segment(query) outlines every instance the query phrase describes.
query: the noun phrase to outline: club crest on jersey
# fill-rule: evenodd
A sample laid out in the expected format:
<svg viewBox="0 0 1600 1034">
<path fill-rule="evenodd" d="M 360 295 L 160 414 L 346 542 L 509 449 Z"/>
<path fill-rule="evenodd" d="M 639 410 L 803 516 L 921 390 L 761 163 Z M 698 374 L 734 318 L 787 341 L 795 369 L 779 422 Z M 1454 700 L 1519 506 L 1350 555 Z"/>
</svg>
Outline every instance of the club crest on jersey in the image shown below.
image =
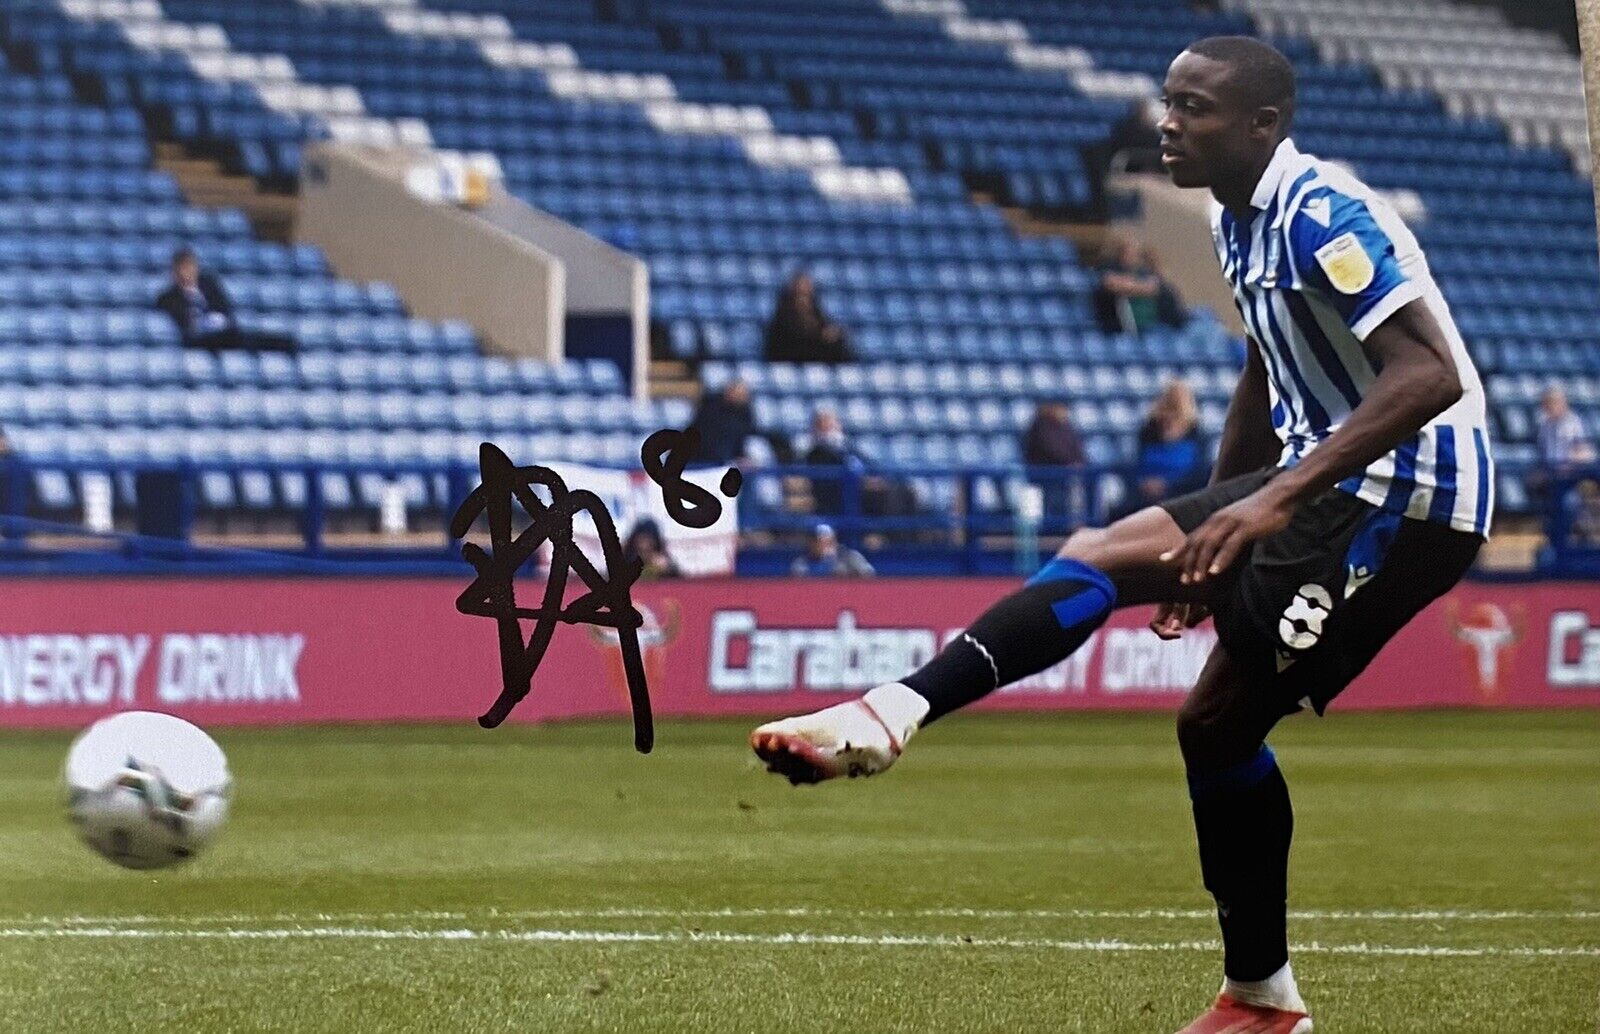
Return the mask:
<svg viewBox="0 0 1600 1034">
<path fill-rule="evenodd" d="M 1315 257 L 1335 288 L 1345 294 L 1356 294 L 1365 289 L 1374 281 L 1376 271 L 1372 260 L 1354 232 L 1348 232 L 1316 250 Z"/>
</svg>

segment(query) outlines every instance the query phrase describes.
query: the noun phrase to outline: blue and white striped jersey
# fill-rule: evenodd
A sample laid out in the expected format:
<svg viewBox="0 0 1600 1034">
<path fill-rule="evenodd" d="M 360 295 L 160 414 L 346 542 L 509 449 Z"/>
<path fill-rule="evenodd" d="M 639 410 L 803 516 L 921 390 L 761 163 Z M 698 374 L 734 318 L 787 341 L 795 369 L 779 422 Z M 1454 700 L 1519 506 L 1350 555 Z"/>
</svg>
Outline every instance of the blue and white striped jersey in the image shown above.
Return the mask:
<svg viewBox="0 0 1600 1034">
<path fill-rule="evenodd" d="M 1482 384 L 1415 237 L 1385 200 L 1342 169 L 1301 152 L 1287 139 L 1281 143 L 1251 199 L 1253 217 L 1243 222 L 1213 202 L 1211 220 L 1216 251 L 1251 337 L 1257 342 L 1267 371 L 1273 427 L 1283 444 L 1280 466 L 1292 466 L 1341 426 L 1377 375 L 1360 342 L 1405 303 L 1422 298 L 1446 335 L 1464 391 L 1461 399 L 1404 443 L 1338 486 L 1387 511 L 1487 535 L 1493 510 L 1493 473 Z"/>
</svg>

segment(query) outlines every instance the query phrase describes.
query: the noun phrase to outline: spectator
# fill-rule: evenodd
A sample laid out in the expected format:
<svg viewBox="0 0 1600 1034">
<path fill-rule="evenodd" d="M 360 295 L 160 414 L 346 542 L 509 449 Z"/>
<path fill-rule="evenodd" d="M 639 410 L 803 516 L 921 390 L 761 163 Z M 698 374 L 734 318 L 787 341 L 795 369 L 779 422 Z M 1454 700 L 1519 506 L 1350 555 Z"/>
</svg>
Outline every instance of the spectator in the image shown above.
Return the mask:
<svg viewBox="0 0 1600 1034">
<path fill-rule="evenodd" d="M 704 395 L 688 429 L 698 431 L 701 440 L 695 458 L 695 463 L 707 465 L 725 464 L 747 459 L 747 439 L 758 433 L 752 407 L 749 385 L 736 377 L 715 394 Z"/>
<path fill-rule="evenodd" d="M 155 305 L 173 320 L 185 345 L 216 351 L 240 348 L 291 352 L 294 348 L 294 339 L 281 335 L 243 332 L 238 327 L 230 299 L 217 278 L 201 270 L 196 254 L 187 246 L 174 252 L 171 264 L 172 282 L 156 299 Z"/>
<path fill-rule="evenodd" d="M 175 322 L 185 345 L 214 349 L 238 347 L 238 333 L 231 302 L 218 280 L 210 274 L 202 272 L 196 254 L 184 246 L 174 253 L 171 263 L 172 284 L 156 298 L 156 307 L 164 311 Z"/>
<path fill-rule="evenodd" d="M 1126 174 L 1151 173 L 1165 173 L 1160 160 L 1160 135 L 1156 127 L 1166 110 L 1154 96 L 1131 103 L 1123 117 L 1115 123 L 1109 136 L 1101 142 L 1081 149 L 1092 182 L 1102 182 L 1114 172 Z"/>
<path fill-rule="evenodd" d="M 1600 484 L 1591 478 L 1585 478 L 1577 483 L 1564 502 L 1571 512 L 1572 521 L 1567 544 L 1591 547 L 1600 546 Z"/>
<path fill-rule="evenodd" d="M 1537 430 L 1538 457 L 1541 464 L 1551 472 L 1563 472 L 1574 466 L 1595 462 L 1596 451 L 1579 416 L 1571 410 L 1565 392 L 1560 386 L 1552 385 L 1545 392 L 1542 398 Z"/>
<path fill-rule="evenodd" d="M 1023 463 L 1030 466 L 1081 466 L 1086 462 L 1082 440 L 1071 423 L 1068 406 L 1064 400 L 1051 400 L 1039 404 L 1034 417 L 1023 437 L 1022 446 Z"/>
<path fill-rule="evenodd" d="M 1579 416 L 1571 410 L 1564 389 L 1552 384 L 1544 393 L 1537 421 L 1536 440 L 1538 466 L 1528 471 L 1526 480 L 1531 502 L 1542 505 L 1552 501 L 1550 493 L 1553 481 L 1568 474 L 1576 467 L 1595 462 L 1596 450 Z M 1575 506 L 1575 500 L 1570 497 L 1564 502 Z"/>
<path fill-rule="evenodd" d="M 870 473 L 871 460 L 850 443 L 838 417 L 832 410 L 822 409 L 814 414 L 810 447 L 802 454 L 802 462 L 808 466 L 839 468 L 838 474 L 814 478 L 811 487 L 814 511 L 820 514 L 837 514 L 844 511 L 844 486 L 848 477 L 859 477 L 861 512 L 871 516 L 902 516 L 912 514 L 916 511 L 915 495 L 910 486 Z"/>
<path fill-rule="evenodd" d="M 641 564 L 640 581 L 681 578 L 681 570 L 667 552 L 663 536 L 659 527 L 653 519 L 641 518 L 633 527 L 622 547 L 622 556 L 625 561 L 639 560 Z"/>
<path fill-rule="evenodd" d="M 1133 497 L 1125 513 L 1204 486 L 1209 474 L 1207 453 L 1198 425 L 1198 411 L 1192 390 L 1186 381 L 1180 379 L 1169 382 L 1155 401 L 1139 434 L 1138 451 Z"/>
<path fill-rule="evenodd" d="M 1096 316 L 1103 330 L 1112 333 L 1141 333 L 1159 324 L 1180 328 L 1187 317 L 1176 293 L 1161 275 L 1154 252 L 1133 240 L 1113 238 L 1107 242 L 1099 269 L 1099 282 L 1095 292 Z"/>
<path fill-rule="evenodd" d="M 791 575 L 798 577 L 871 577 L 875 572 L 871 565 L 861 553 L 849 547 L 841 547 L 831 526 L 820 522 L 813 529 L 808 539 L 805 553 L 795 558 L 791 566 Z"/>
<path fill-rule="evenodd" d="M 801 271 L 794 274 L 780 293 L 766 332 L 765 357 L 768 361 L 843 363 L 854 361 L 854 355 L 842 326 L 828 320 L 817 301 L 814 281 L 808 273 Z"/>
<path fill-rule="evenodd" d="M 813 479 L 811 487 L 815 513 L 837 514 L 843 510 L 844 481 L 847 476 L 863 476 L 867 470 L 867 461 L 848 443 L 841 421 L 832 410 L 820 409 L 813 416 L 810 448 L 803 453 L 802 461 L 806 466 L 840 468 L 837 475 L 829 475 Z M 867 486 L 863 482 L 863 496 Z"/>
<path fill-rule="evenodd" d="M 1057 399 L 1039 403 L 1033 419 L 1022 438 L 1022 456 L 1024 464 L 1030 467 L 1081 467 L 1087 461 L 1082 440 L 1071 423 L 1067 402 Z M 1051 516 L 1068 513 L 1069 508 L 1069 479 L 1061 476 L 1045 476 L 1040 478 L 1043 494 L 1044 513 Z"/>
</svg>

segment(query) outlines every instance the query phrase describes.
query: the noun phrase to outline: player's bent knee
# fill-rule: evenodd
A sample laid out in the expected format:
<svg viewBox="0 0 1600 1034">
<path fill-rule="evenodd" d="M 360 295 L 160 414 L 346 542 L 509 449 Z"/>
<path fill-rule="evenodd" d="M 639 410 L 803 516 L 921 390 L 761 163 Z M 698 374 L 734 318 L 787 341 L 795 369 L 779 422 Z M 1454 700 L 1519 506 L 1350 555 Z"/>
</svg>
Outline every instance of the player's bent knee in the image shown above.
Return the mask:
<svg viewBox="0 0 1600 1034">
<path fill-rule="evenodd" d="M 1184 534 L 1169 513 L 1158 507 L 1149 507 L 1123 518 L 1104 528 L 1080 528 L 1071 534 L 1058 553 L 1059 557 L 1078 560 L 1097 567 L 1114 577 L 1122 566 L 1146 566 L 1157 556 L 1182 544 Z"/>
<path fill-rule="evenodd" d="M 1259 748 L 1261 737 L 1258 729 L 1231 716 L 1224 710 L 1191 699 L 1178 710 L 1176 724 L 1179 747 L 1187 768 L 1191 771 L 1209 771 L 1227 767 L 1249 757 Z"/>
<path fill-rule="evenodd" d="M 1074 559 L 1093 564 L 1098 557 L 1098 548 L 1106 539 L 1106 530 L 1097 528 L 1079 528 L 1071 533 L 1066 541 L 1058 552 L 1057 556 L 1066 559 Z"/>
</svg>

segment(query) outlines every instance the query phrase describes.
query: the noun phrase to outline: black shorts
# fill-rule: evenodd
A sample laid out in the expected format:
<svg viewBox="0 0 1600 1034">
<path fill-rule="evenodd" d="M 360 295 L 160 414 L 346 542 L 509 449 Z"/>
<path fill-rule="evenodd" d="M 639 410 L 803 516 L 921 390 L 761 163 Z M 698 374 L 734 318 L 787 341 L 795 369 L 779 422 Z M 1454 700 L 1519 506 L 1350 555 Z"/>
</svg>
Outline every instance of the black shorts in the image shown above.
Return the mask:
<svg viewBox="0 0 1600 1034">
<path fill-rule="evenodd" d="M 1484 540 L 1476 534 L 1393 514 L 1336 488 L 1299 507 L 1287 528 L 1255 543 L 1215 584 L 1210 605 L 1220 642 L 1231 658 L 1282 696 L 1286 714 L 1308 703 L 1320 714 L 1409 620 L 1459 581 L 1473 562 Z M 1278 472 L 1275 467 L 1242 475 L 1160 504 L 1188 534 L 1216 511 L 1256 491 Z"/>
</svg>

